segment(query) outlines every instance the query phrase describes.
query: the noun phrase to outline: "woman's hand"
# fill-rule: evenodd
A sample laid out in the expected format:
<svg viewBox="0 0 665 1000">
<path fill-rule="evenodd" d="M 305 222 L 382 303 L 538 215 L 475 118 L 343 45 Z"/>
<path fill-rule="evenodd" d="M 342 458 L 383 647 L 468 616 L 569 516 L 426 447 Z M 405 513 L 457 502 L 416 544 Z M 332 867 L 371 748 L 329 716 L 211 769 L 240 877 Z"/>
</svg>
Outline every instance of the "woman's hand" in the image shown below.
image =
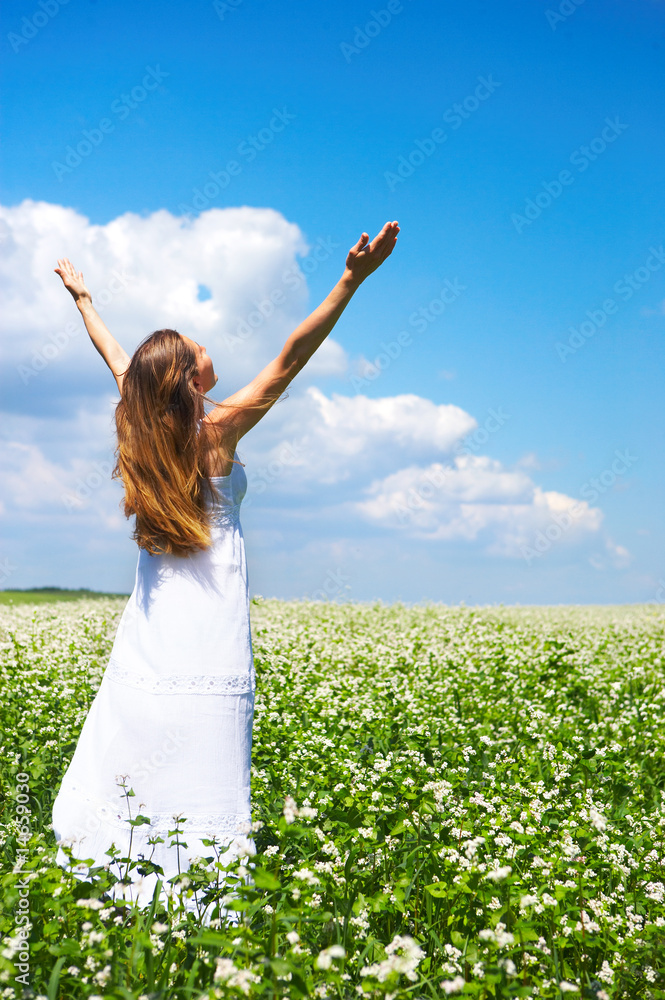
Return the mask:
<svg viewBox="0 0 665 1000">
<path fill-rule="evenodd" d="M 387 222 L 377 236 L 370 243 L 368 233 L 363 233 L 357 244 L 348 252 L 344 277 L 352 279 L 354 283 L 359 284 L 370 274 L 379 267 L 390 254 L 394 248 L 400 227 L 397 222 Z"/>
<path fill-rule="evenodd" d="M 66 258 L 58 260 L 58 267 L 53 270 L 58 273 L 62 279 L 64 285 L 71 294 L 77 303 L 81 300 L 87 300 L 92 301 L 91 295 L 84 282 L 82 272 L 77 272 L 69 260 Z"/>
</svg>

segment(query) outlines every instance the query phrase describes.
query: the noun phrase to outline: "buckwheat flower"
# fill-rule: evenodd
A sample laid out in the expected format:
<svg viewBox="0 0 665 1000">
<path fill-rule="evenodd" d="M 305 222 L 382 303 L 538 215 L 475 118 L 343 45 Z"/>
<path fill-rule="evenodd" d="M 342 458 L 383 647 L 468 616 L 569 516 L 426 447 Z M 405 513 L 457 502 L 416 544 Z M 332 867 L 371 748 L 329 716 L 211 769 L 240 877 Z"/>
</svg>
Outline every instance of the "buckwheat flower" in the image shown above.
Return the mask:
<svg viewBox="0 0 665 1000">
<path fill-rule="evenodd" d="M 590 820 L 595 829 L 602 831 L 606 828 L 607 822 L 605 818 L 598 810 L 592 807 L 589 810 Z"/>
<path fill-rule="evenodd" d="M 559 984 L 559 988 L 562 993 L 569 992 L 579 992 L 579 987 L 575 984 L 568 981 L 562 980 Z"/>
<path fill-rule="evenodd" d="M 279 849 L 278 845 L 269 845 L 263 852 L 264 856 L 269 857 L 274 855 L 278 853 Z"/>
<path fill-rule="evenodd" d="M 286 938 L 289 943 L 293 945 L 297 943 L 300 939 L 300 934 L 294 930 L 287 933 Z"/>
<path fill-rule="evenodd" d="M 298 817 L 303 818 L 316 818 L 318 814 L 317 809 L 309 806 L 301 806 L 297 811 Z"/>
<path fill-rule="evenodd" d="M 216 966 L 213 978 L 213 982 L 222 982 L 228 979 L 238 971 L 235 965 L 231 959 L 218 957 L 216 960 Z"/>
<path fill-rule="evenodd" d="M 605 960 L 602 965 L 601 970 L 597 974 L 598 978 L 602 981 L 610 985 L 612 984 L 614 976 L 614 972 L 611 968 L 607 960 Z"/>
<path fill-rule="evenodd" d="M 536 895 L 524 894 L 526 895 L 521 896 L 520 903 L 520 909 L 525 910 L 529 907 L 533 906 L 539 902 L 539 897 Z"/>
<path fill-rule="evenodd" d="M 646 885 L 646 896 L 651 899 L 661 904 L 665 899 L 665 885 L 660 882 L 648 882 Z"/>
<path fill-rule="evenodd" d="M 323 970 L 331 968 L 332 960 L 336 958 L 344 958 L 346 953 L 344 948 L 340 945 L 333 945 L 328 948 L 321 951 L 315 961 L 316 968 Z"/>
<path fill-rule="evenodd" d="M 295 821 L 297 814 L 297 805 L 294 799 L 288 794 L 285 799 L 283 810 L 283 814 L 287 823 L 290 824 Z"/>
<path fill-rule="evenodd" d="M 440 982 L 440 987 L 446 995 L 449 995 L 461 992 L 465 984 L 465 979 L 460 974 L 452 980 L 445 980 Z"/>
<path fill-rule="evenodd" d="M 103 970 L 95 974 L 93 978 L 99 985 L 104 986 L 106 985 L 111 977 L 111 965 L 106 965 Z"/>
<path fill-rule="evenodd" d="M 320 883 L 320 879 L 305 867 L 294 872 L 293 873 L 292 877 L 306 882 L 311 885 L 315 885 Z"/>
<path fill-rule="evenodd" d="M 497 897 L 493 897 L 488 905 L 489 905 L 489 908 L 493 910 L 500 909 L 502 905 L 500 901 Z"/>
<path fill-rule="evenodd" d="M 512 873 L 512 866 L 504 866 L 496 869 L 489 870 L 486 874 L 486 878 L 495 881 L 500 881 L 505 879 Z"/>
<path fill-rule="evenodd" d="M 101 909 L 105 906 L 104 902 L 98 899 L 92 898 L 94 899 L 80 899 L 76 901 L 76 905 L 80 907 L 85 907 L 91 909 L 97 910 Z"/>
</svg>

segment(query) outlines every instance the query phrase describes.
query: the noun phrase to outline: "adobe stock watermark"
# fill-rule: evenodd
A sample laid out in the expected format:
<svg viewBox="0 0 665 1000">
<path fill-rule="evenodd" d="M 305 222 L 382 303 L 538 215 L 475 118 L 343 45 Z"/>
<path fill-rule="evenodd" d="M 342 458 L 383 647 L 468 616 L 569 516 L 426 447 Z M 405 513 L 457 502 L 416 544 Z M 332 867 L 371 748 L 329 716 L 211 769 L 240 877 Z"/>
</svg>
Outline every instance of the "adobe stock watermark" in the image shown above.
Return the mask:
<svg viewBox="0 0 665 1000">
<path fill-rule="evenodd" d="M 382 341 L 380 345 L 381 351 L 372 362 L 366 362 L 360 374 L 351 375 L 349 379 L 354 390 L 358 391 L 370 385 L 400 357 L 404 349 L 411 346 L 413 342 L 412 334 L 407 330 L 402 330 L 389 342 Z M 407 324 L 417 333 L 422 333 L 443 314 L 446 310 L 467 288 L 457 277 L 453 279 L 445 278 L 441 290 L 426 306 L 421 306 L 410 314 Z"/>
<path fill-rule="evenodd" d="M 545 12 L 546 19 L 552 30 L 556 30 L 558 25 L 567 21 L 586 0 L 562 0 L 556 10 L 548 9 Z"/>
<path fill-rule="evenodd" d="M 67 348 L 73 338 L 77 338 L 87 328 L 81 323 L 68 322 L 62 330 L 50 334 L 47 342 L 39 347 L 32 349 L 32 362 L 28 365 L 20 363 L 17 367 L 17 371 L 24 385 L 41 372 Z M 125 270 L 113 269 L 111 281 L 93 296 L 93 303 L 100 316 L 112 300 L 121 292 L 125 290 L 129 282 L 135 280 L 135 276 L 130 274 Z"/>
<path fill-rule="evenodd" d="M 350 583 L 351 578 L 345 575 L 340 568 L 333 570 L 328 570 L 323 582 L 322 587 L 304 596 L 306 600 L 334 601 L 337 597 L 347 596 L 351 588 Z"/>
<path fill-rule="evenodd" d="M 276 309 L 287 301 L 288 295 L 283 289 L 294 291 L 300 288 L 305 281 L 305 275 L 312 275 L 324 261 L 329 259 L 334 250 L 338 249 L 340 244 L 333 241 L 331 237 L 323 238 L 319 237 L 313 249 L 306 257 L 283 272 L 280 283 L 259 301 L 253 303 L 254 308 L 242 319 L 238 323 L 234 333 L 224 333 L 223 338 L 224 343 L 231 353 L 235 352 L 236 348 L 244 344 L 274 313 Z"/>
<path fill-rule="evenodd" d="M 169 763 L 169 759 L 183 748 L 188 741 L 188 735 L 177 730 L 168 730 L 161 747 L 152 751 L 150 755 L 142 758 L 131 765 L 130 774 L 136 780 L 147 780 L 158 771 Z"/>
<path fill-rule="evenodd" d="M 69 513 L 82 508 L 85 500 L 89 499 L 92 494 L 103 485 L 110 481 L 113 465 L 110 461 L 106 461 L 92 463 L 94 470 L 83 477 L 78 478 L 75 488 L 71 491 L 61 494 L 61 501 Z"/>
<path fill-rule="evenodd" d="M 487 416 L 481 425 L 477 427 L 474 431 L 455 443 L 453 450 L 457 455 L 475 455 L 504 424 L 510 419 L 510 415 L 505 412 L 501 405 L 496 409 L 492 408 L 488 409 Z"/>
<path fill-rule="evenodd" d="M 378 11 L 374 9 L 370 10 L 368 21 L 361 27 L 356 24 L 352 43 L 344 42 L 340 43 L 340 50 L 348 65 L 351 61 L 352 57 L 368 47 L 372 40 L 380 34 L 392 22 L 394 17 L 404 11 L 404 6 L 401 0 L 388 0 L 386 6 Z"/>
<path fill-rule="evenodd" d="M 26 45 L 57 15 L 62 7 L 68 4 L 70 0 L 39 0 L 37 8 L 30 17 L 24 16 L 21 22 L 21 33 L 8 32 L 7 39 L 16 54 L 20 51 L 21 46 Z"/>
<path fill-rule="evenodd" d="M 195 212 L 204 210 L 230 185 L 232 178 L 242 173 L 243 166 L 250 163 L 269 145 L 274 141 L 275 137 L 285 129 L 297 116 L 284 108 L 272 108 L 272 116 L 268 123 L 256 133 L 245 137 L 236 147 L 236 155 L 240 159 L 229 159 L 221 171 L 208 171 L 209 180 L 204 182 L 202 188 L 194 187 L 192 194 L 192 206 L 181 202 L 177 209 L 189 218 L 195 218 Z"/>
<path fill-rule="evenodd" d="M 544 530 L 538 531 L 535 535 L 531 546 L 522 546 L 520 551 L 528 566 L 537 558 L 541 558 L 575 524 L 576 520 L 588 510 L 580 501 L 575 501 L 566 509 L 558 514 L 552 513 L 549 523 Z M 592 478 L 582 486 L 579 492 L 583 500 L 591 505 L 616 484 L 617 480 L 628 472 L 639 459 L 627 450 L 621 452 L 616 449 L 614 462 L 598 476 Z"/>
<path fill-rule="evenodd" d="M 51 165 L 57 179 L 61 182 L 65 176 L 70 174 L 104 142 L 105 137 L 115 131 L 117 122 L 110 117 L 102 117 L 95 128 L 82 130 L 80 139 L 75 146 L 67 145 L 62 162 L 54 160 Z M 123 121 L 153 92 L 159 87 L 163 79 L 171 75 L 157 67 L 146 66 L 144 76 L 140 85 L 133 87 L 129 94 L 123 93 L 111 103 L 110 112 L 117 117 L 117 121 Z"/>
<path fill-rule="evenodd" d="M 0 587 L 2 587 L 11 576 L 18 568 L 17 564 L 13 563 L 8 557 L 6 557 L 0 561 Z"/>
<path fill-rule="evenodd" d="M 447 130 L 437 126 L 424 139 L 416 139 L 410 152 L 399 157 L 395 171 L 385 171 L 384 175 L 389 191 L 394 192 L 397 186 L 413 175 L 416 169 L 437 151 L 438 147 L 446 142 L 449 136 Z M 451 106 L 442 114 L 442 119 L 454 131 L 460 128 L 502 84 L 493 79 L 493 74 L 488 76 L 479 76 L 477 85 L 472 94 L 466 96 L 462 101 Z"/>
<path fill-rule="evenodd" d="M 418 484 L 410 486 L 401 499 L 394 497 L 391 501 L 391 506 L 396 515 L 398 521 L 403 525 L 413 520 L 414 515 L 421 513 L 426 509 L 428 503 L 445 484 L 449 470 L 437 462 L 423 473 Z"/>
<path fill-rule="evenodd" d="M 14 944 L 15 956 L 18 960 L 16 966 L 18 973 L 14 980 L 25 988 L 29 986 L 30 961 L 29 944 L 30 925 L 29 879 L 23 879 L 15 883 L 18 891 L 18 900 L 16 906 Z M 16 837 L 17 845 L 14 872 L 20 872 L 28 857 L 28 844 L 32 835 L 31 824 L 32 814 L 29 803 L 29 773 L 22 771 L 16 774 L 15 808 L 17 831 Z"/>
<path fill-rule="evenodd" d="M 561 196 L 565 187 L 571 186 L 577 177 L 568 169 L 561 169 L 554 181 L 541 181 L 541 190 L 532 198 L 526 199 L 523 214 L 515 213 L 511 214 L 511 221 L 518 234 L 522 233 L 525 227 L 529 226 L 541 216 L 542 212 Z M 606 118 L 605 125 L 598 136 L 592 139 L 588 145 L 580 146 L 571 153 L 568 161 L 580 174 L 587 170 L 629 126 L 622 123 L 616 115 L 614 119 Z"/>
<path fill-rule="evenodd" d="M 304 447 L 300 441 L 292 440 L 284 443 L 280 446 L 275 458 L 262 467 L 252 470 L 248 478 L 248 495 L 243 501 L 243 507 L 248 507 L 256 495 L 261 495 L 267 491 L 270 486 L 280 479 L 282 475 L 296 464 L 305 452 Z"/>
<path fill-rule="evenodd" d="M 213 7 L 220 20 L 223 21 L 226 15 L 236 9 L 244 3 L 244 0 L 214 0 Z"/>
<path fill-rule="evenodd" d="M 657 248 L 652 246 L 644 263 L 629 274 L 625 274 L 614 283 L 613 290 L 620 300 L 619 302 L 612 298 L 605 299 L 601 305 L 585 312 L 586 318 L 576 328 L 573 324 L 569 328 L 570 335 L 566 342 L 556 341 L 555 348 L 560 360 L 564 364 L 568 357 L 578 352 L 605 324 L 609 316 L 616 314 L 621 303 L 628 302 L 650 279 L 653 274 L 661 269 L 665 261 L 665 248 L 661 245 Z"/>
</svg>

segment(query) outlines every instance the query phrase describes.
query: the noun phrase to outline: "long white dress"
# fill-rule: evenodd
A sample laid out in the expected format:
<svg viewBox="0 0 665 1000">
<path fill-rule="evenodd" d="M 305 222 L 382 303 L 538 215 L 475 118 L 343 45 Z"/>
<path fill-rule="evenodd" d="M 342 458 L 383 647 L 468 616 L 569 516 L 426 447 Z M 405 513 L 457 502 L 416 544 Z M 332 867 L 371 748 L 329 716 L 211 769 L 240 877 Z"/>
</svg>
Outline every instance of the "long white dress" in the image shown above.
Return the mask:
<svg viewBox="0 0 665 1000">
<path fill-rule="evenodd" d="M 53 806 L 53 829 L 59 845 L 57 863 L 69 867 L 61 842 L 69 844 L 75 857 L 106 865 L 111 860 L 106 852 L 113 841 L 123 857 L 151 859 L 163 868 L 165 881 L 188 868 L 191 858 L 213 856 L 213 848 L 201 844 L 204 837 L 230 847 L 220 857 L 225 865 L 231 858 L 256 853 L 251 834 L 250 776 L 255 680 L 250 624 L 247 564 L 239 510 L 248 484 L 242 465 L 234 464 L 230 475 L 212 479 L 218 495 L 207 496 L 212 521 L 212 547 L 185 557 L 152 555 L 139 548 L 134 589 L 123 612 L 108 664 Z M 128 875 L 133 884 L 121 894 L 142 906 L 150 904 L 158 876 L 154 873 L 141 877 L 134 868 Z M 150 824 L 134 826 L 130 842 L 129 813 L 150 817 Z M 179 847 L 169 835 L 177 815 L 183 817 Z M 70 869 L 84 878 L 88 865 Z M 136 794 L 127 799 L 119 780 Z M 157 835 L 165 841 L 154 846 L 147 841 Z M 184 905 L 193 910 L 199 905 L 189 900 Z"/>
</svg>

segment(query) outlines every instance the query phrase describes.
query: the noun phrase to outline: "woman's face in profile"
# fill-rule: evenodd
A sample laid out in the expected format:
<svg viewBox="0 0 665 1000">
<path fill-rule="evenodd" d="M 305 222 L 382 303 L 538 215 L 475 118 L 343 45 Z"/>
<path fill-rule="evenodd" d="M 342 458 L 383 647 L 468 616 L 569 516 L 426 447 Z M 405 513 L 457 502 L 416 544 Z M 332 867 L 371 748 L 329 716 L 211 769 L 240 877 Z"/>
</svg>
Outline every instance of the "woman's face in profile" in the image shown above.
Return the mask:
<svg viewBox="0 0 665 1000">
<path fill-rule="evenodd" d="M 199 375 L 194 381 L 195 386 L 200 392 L 207 393 L 216 385 L 218 378 L 214 371 L 213 362 L 207 354 L 205 347 L 198 344 L 190 338 L 181 334 L 185 342 L 195 351 Z"/>
</svg>

